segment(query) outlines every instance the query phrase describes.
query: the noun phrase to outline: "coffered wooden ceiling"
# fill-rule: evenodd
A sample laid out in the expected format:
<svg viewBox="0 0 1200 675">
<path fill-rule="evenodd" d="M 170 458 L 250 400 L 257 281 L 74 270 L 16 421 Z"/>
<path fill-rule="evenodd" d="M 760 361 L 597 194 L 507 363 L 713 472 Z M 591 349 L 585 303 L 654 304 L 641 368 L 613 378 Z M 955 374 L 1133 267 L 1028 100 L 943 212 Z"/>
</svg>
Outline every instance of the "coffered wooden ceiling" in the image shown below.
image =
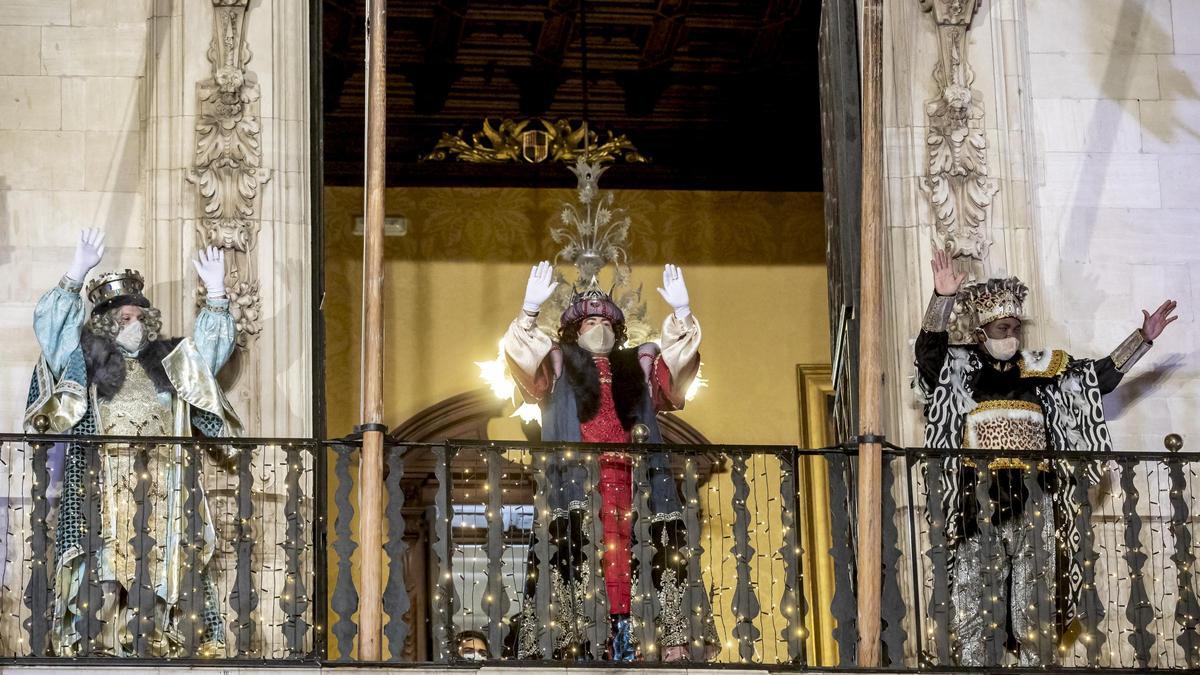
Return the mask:
<svg viewBox="0 0 1200 675">
<path fill-rule="evenodd" d="M 817 67 L 818 0 L 588 0 L 586 4 L 589 120 L 594 129 L 625 133 L 652 162 L 646 165 L 620 164 L 605 175 L 603 186 L 705 189 L 821 190 L 821 167 Z M 581 120 L 583 110 L 579 0 L 393 0 L 388 7 L 388 184 L 393 185 L 573 185 L 574 179 L 560 164 L 479 165 L 454 161 L 422 162 L 444 131 L 477 131 L 483 118 L 535 116 Z M 362 185 L 364 85 L 364 0 L 323 0 L 323 89 L 325 180 L 328 185 Z"/>
</svg>

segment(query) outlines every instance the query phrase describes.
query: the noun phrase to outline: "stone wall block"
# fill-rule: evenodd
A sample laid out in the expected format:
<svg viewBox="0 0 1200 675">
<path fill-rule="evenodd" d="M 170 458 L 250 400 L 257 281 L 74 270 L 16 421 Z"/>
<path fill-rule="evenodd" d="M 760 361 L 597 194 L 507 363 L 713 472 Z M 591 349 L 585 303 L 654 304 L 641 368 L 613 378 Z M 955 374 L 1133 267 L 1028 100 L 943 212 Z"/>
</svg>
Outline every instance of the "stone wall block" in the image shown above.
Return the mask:
<svg viewBox="0 0 1200 675">
<path fill-rule="evenodd" d="M 1200 54 L 1200 4 L 1194 0 L 1175 0 L 1172 4 L 1174 35 L 1174 53 L 1179 54 Z"/>
<path fill-rule="evenodd" d="M 1159 97 L 1158 61 L 1156 55 L 1096 53 L 1034 53 L 1029 55 L 1032 92 L 1035 98 L 1070 98 L 1093 99 L 1107 98 L 1128 99 L 1154 99 Z"/>
<path fill-rule="evenodd" d="M 122 24 L 129 24 L 140 23 L 146 20 L 150 10 L 145 0 L 71 0 L 71 24 L 75 26 L 112 26 Z"/>
<path fill-rule="evenodd" d="M 4 45 L 4 56 L 0 60 L 0 75 L 41 75 L 41 28 L 34 26 L 0 26 L 0 44 Z"/>
<path fill-rule="evenodd" d="M 1160 196 L 1157 157 L 1130 153 L 1046 153 L 1044 159 L 1044 182 L 1041 188 L 1041 203 L 1048 205 L 1073 205 L 1124 208 L 1159 208 L 1161 204 Z"/>
<path fill-rule="evenodd" d="M 68 25 L 70 21 L 70 0 L 0 0 L 0 25 L 24 25 L 35 26 Z"/>
<path fill-rule="evenodd" d="M 1033 105 L 1040 143 L 1045 152 L 1113 152 L 1134 153 L 1140 151 L 1142 132 L 1137 101 L 1070 99 L 1035 99 Z"/>
<path fill-rule="evenodd" d="M 137 131 L 140 125 L 140 89 L 142 80 L 134 77 L 62 77 L 62 126 L 64 130 L 111 131 Z"/>
<path fill-rule="evenodd" d="M 140 171 L 140 142 L 141 134 L 137 132 L 122 132 L 94 131 L 85 133 L 84 161 L 85 165 L 85 189 L 108 192 L 135 192 L 139 189 Z"/>
<path fill-rule="evenodd" d="M 1174 49 L 1171 0 L 1026 0 L 1030 52 L 1037 53 L 1153 54 L 1172 53 Z"/>
<path fill-rule="evenodd" d="M 143 74 L 146 51 L 145 46 L 146 26 L 142 24 L 102 27 L 52 27 L 43 29 L 41 50 L 44 73 L 48 75 L 120 76 L 136 77 Z"/>
<path fill-rule="evenodd" d="M 1158 77 L 1161 88 L 1161 95 L 1154 98 L 1177 100 L 1200 100 L 1200 54 L 1192 55 L 1157 56 L 1156 60 Z"/>
<path fill-rule="evenodd" d="M 111 193 L 35 189 L 31 190 L 14 190 L 0 193 L 0 222 L 6 234 L 0 239 L 0 245 L 19 243 L 34 252 L 44 247 L 62 246 L 64 241 L 73 243 L 79 230 L 88 227 L 113 228 L 109 238 L 114 247 L 139 248 L 143 246 L 141 200 L 137 193 Z M 64 261 L 70 262 L 70 251 Z"/>
<path fill-rule="evenodd" d="M 1200 184 L 1200 154 L 1180 154 L 1176 155 L 1162 155 L 1159 159 L 1160 179 L 1163 208 L 1195 209 L 1197 205 L 1197 189 Z M 1200 258 L 1200 230 L 1193 230 L 1198 242 L 1193 248 L 1193 254 Z"/>
<path fill-rule="evenodd" d="M 0 76 L 0 129 L 13 130 L 58 130 L 61 126 L 61 87 L 58 79 L 49 77 L 11 76 Z"/>
<path fill-rule="evenodd" d="M 1181 101 L 1171 100 L 1145 101 L 1140 103 L 1143 150 L 1148 153 L 1163 154 L 1192 153 L 1200 153 L 1200 100 Z"/>
<path fill-rule="evenodd" d="M 927 128 L 923 127 L 884 128 L 884 150 L 886 155 L 885 162 L 889 168 L 888 175 L 907 178 L 925 175 L 927 158 L 926 141 Z"/>
<path fill-rule="evenodd" d="M 68 159 L 78 156 L 79 149 L 83 146 L 83 134 L 79 132 L 37 131 L 0 131 L 0 186 L 9 189 L 47 189 L 80 190 L 84 187 L 83 162 Z"/>
</svg>

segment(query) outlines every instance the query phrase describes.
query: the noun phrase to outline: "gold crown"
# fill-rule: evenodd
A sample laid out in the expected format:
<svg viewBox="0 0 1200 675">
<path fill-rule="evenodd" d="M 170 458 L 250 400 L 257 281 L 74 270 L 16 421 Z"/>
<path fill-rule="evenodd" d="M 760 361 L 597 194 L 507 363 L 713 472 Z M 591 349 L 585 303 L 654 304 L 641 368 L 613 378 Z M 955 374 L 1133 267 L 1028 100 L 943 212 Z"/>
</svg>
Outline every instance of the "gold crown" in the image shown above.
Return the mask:
<svg viewBox="0 0 1200 675">
<path fill-rule="evenodd" d="M 110 272 L 101 275 L 88 284 L 88 299 L 95 305 L 100 305 L 119 296 L 141 296 L 144 285 L 144 279 L 139 271 L 128 269 Z"/>
<path fill-rule="evenodd" d="M 999 319 L 1010 317 L 1020 319 L 1024 316 L 1023 305 L 1028 293 L 1028 287 L 1016 277 L 1004 279 L 995 278 L 965 287 L 962 291 L 962 301 L 976 313 L 976 326 L 982 326 Z"/>
</svg>

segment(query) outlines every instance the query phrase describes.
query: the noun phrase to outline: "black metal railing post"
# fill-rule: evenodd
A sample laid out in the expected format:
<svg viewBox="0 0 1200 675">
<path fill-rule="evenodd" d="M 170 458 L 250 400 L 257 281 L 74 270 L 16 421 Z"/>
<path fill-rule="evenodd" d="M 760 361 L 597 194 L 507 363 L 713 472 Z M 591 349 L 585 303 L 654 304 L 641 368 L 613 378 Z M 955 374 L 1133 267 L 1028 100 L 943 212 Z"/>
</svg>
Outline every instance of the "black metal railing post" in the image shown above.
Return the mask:
<svg viewBox="0 0 1200 675">
<path fill-rule="evenodd" d="M 408 545 L 404 540 L 406 526 L 403 512 L 405 497 L 401 481 L 404 472 L 407 447 L 387 444 L 384 448 L 387 473 L 385 480 L 385 521 L 387 525 L 387 539 L 384 547 L 388 560 L 388 578 L 384 591 L 383 605 L 387 617 L 383 632 L 387 642 L 390 662 L 402 660 L 411 628 L 405 618 L 411 606 L 407 585 L 408 579 L 408 567 L 407 563 Z"/>
<path fill-rule="evenodd" d="M 48 467 L 48 454 L 55 444 L 44 442 L 28 443 L 32 453 L 31 462 L 32 473 L 30 527 L 30 562 L 32 567 L 24 595 L 24 604 L 29 610 L 29 617 L 22 623 L 28 637 L 30 656 L 41 657 L 49 654 L 51 576 L 48 568 L 52 559 L 50 552 L 48 491 L 50 479 Z M 49 428 L 50 420 L 44 415 L 38 415 L 34 421 L 35 427 L 41 435 Z"/>
</svg>

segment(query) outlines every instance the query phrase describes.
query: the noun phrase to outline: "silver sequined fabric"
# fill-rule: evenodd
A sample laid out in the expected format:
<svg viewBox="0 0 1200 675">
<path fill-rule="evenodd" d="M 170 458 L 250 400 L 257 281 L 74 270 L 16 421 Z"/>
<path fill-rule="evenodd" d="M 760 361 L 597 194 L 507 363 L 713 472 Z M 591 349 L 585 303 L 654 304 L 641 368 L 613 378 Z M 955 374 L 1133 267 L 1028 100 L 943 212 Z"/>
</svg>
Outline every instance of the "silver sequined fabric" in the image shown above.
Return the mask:
<svg viewBox="0 0 1200 675">
<path fill-rule="evenodd" d="M 1006 617 L 1011 617 L 1012 636 L 1018 645 L 1017 664 L 1023 667 L 1044 666 L 1037 647 L 1039 638 L 1055 642 L 1054 593 L 1043 591 L 1039 598 L 1039 579 L 1043 589 L 1053 589 L 1055 580 L 1055 558 L 1052 546 L 1055 539 L 1052 496 L 1047 492 L 1034 510 L 1029 503 L 1022 517 L 1006 520 L 988 533 L 973 535 L 958 545 L 953 572 L 951 598 L 953 613 L 950 627 L 957 666 L 1004 666 L 996 657 L 1005 653 L 1002 645 L 996 646 L 991 637 L 999 631 L 1003 636 Z M 1036 562 L 1034 526 L 1041 527 L 1042 565 Z M 998 595 L 986 597 L 995 588 Z"/>
</svg>

